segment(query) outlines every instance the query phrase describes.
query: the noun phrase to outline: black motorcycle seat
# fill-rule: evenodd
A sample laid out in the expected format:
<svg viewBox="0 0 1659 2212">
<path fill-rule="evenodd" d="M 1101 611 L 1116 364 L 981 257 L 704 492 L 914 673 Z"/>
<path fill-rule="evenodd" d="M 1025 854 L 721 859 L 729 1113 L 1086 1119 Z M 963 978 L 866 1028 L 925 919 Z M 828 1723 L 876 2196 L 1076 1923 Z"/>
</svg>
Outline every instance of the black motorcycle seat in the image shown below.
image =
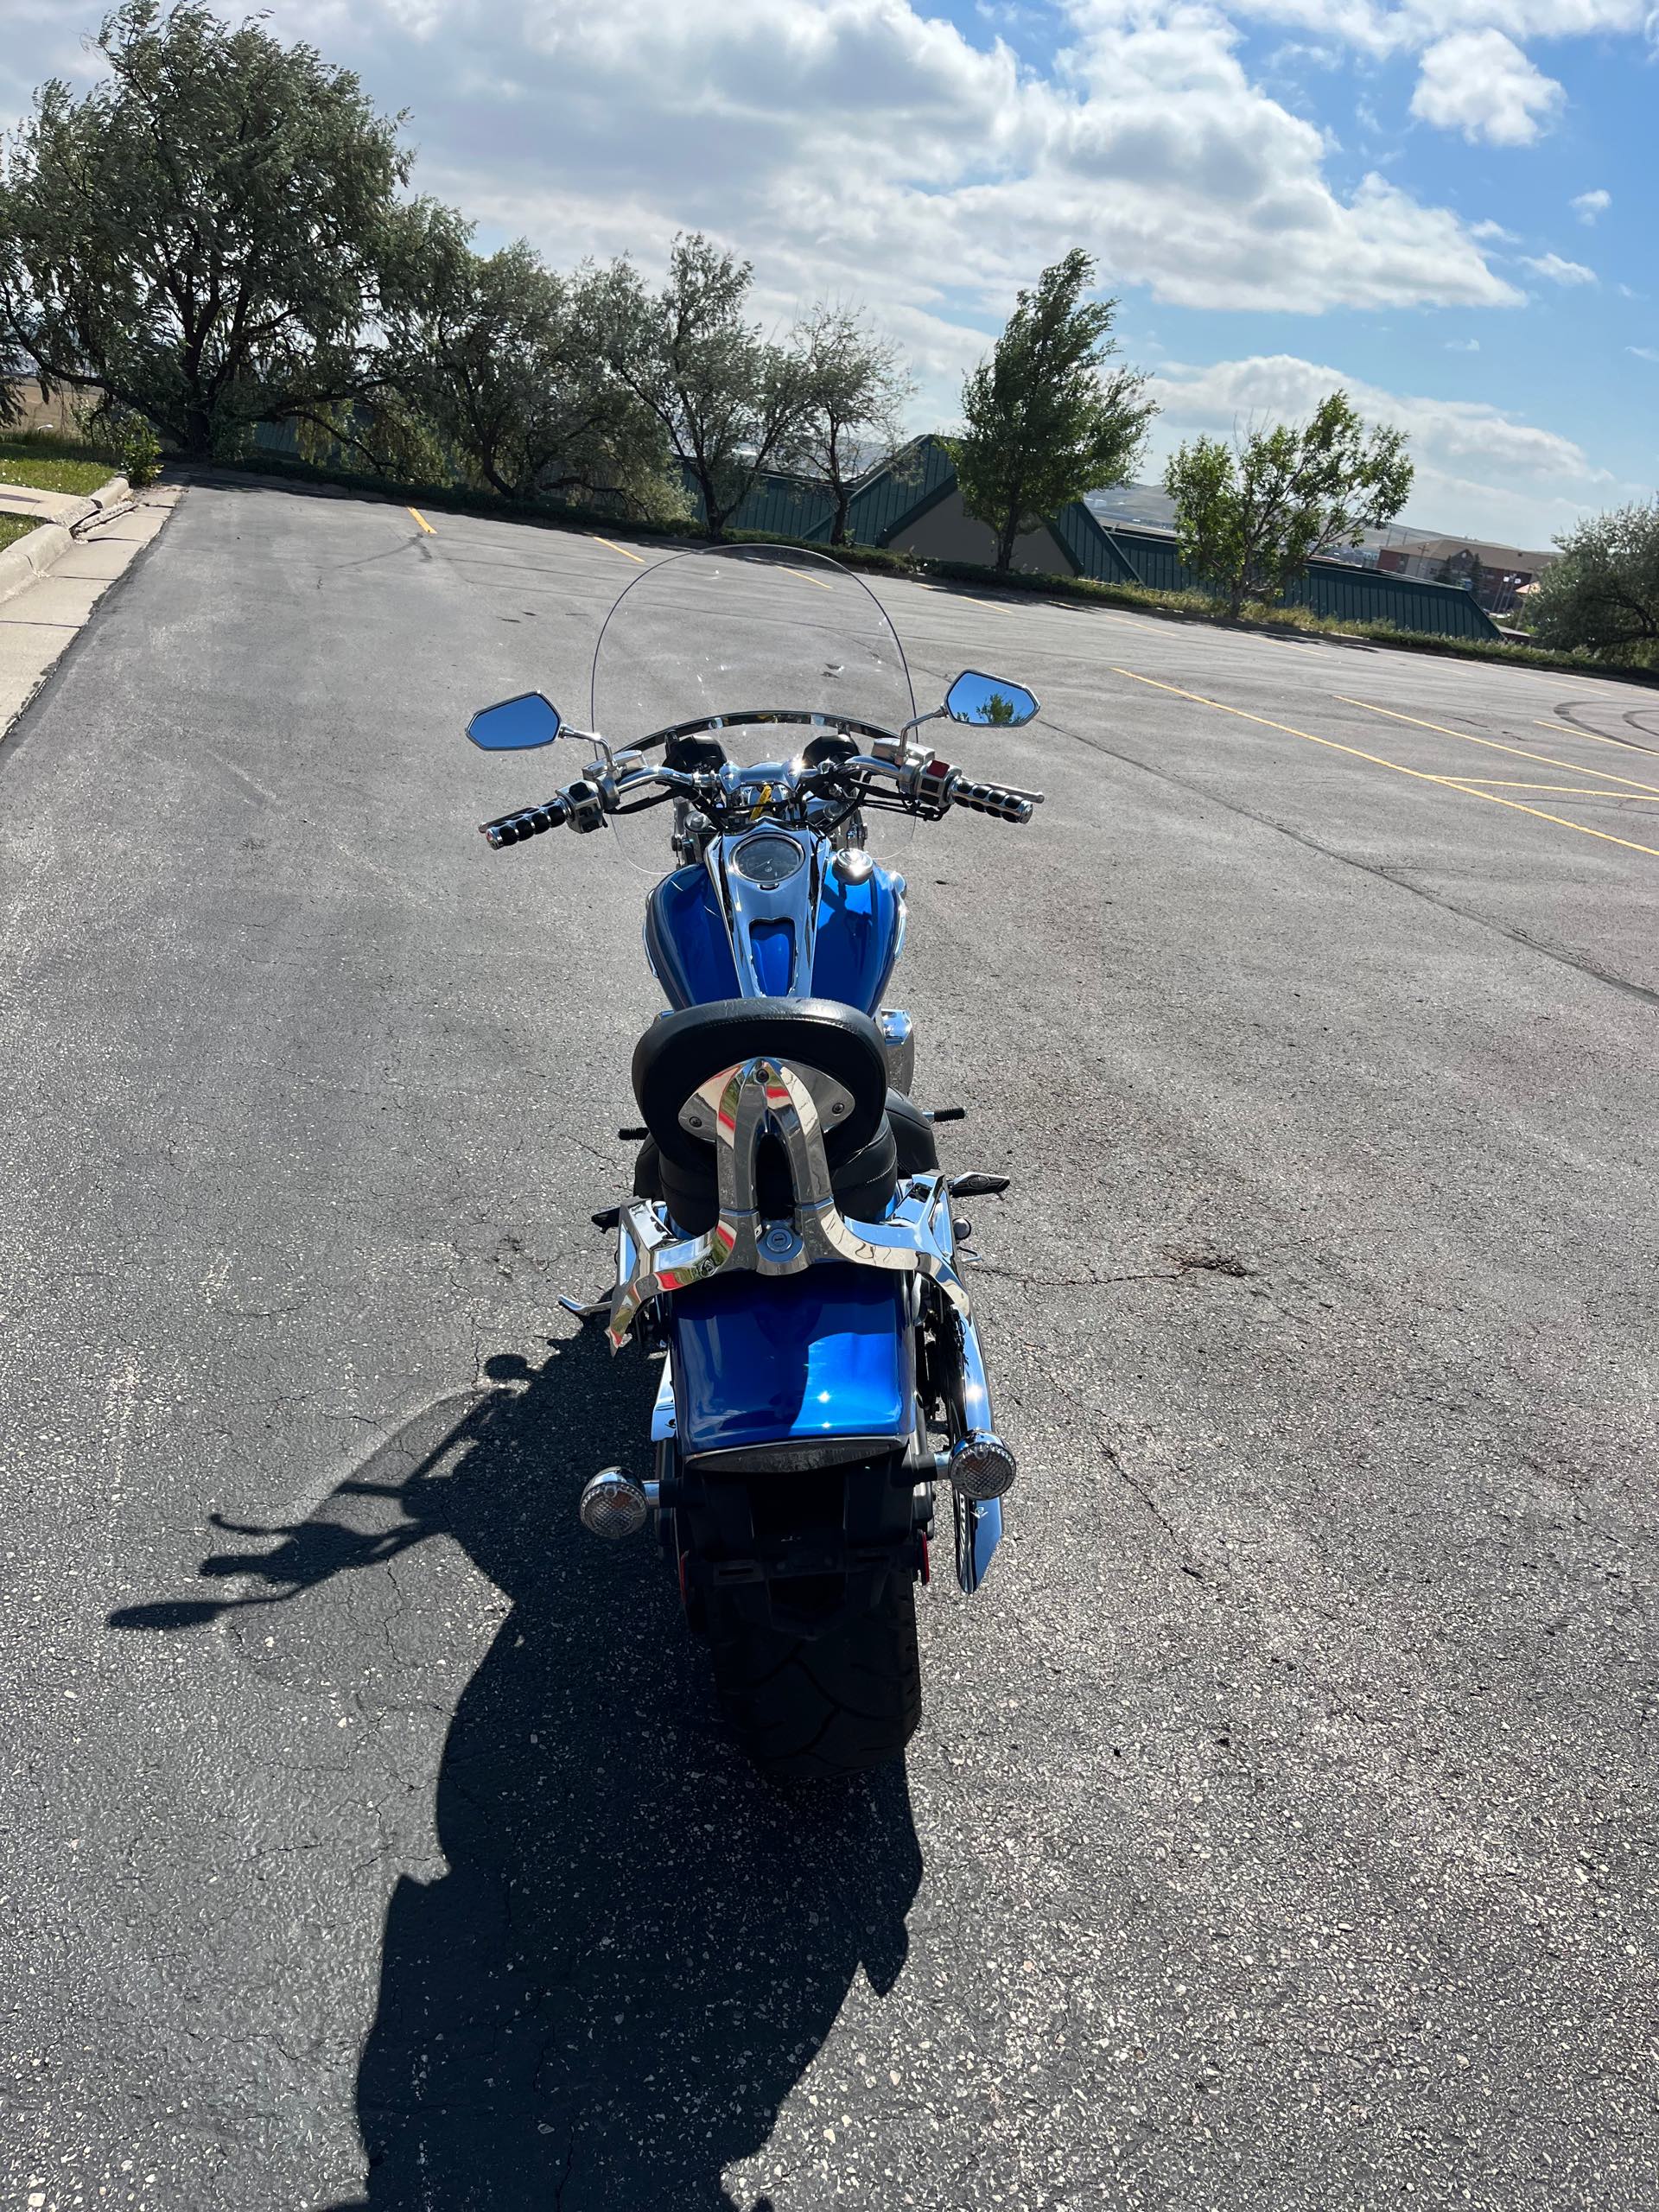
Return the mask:
<svg viewBox="0 0 1659 2212">
<path fill-rule="evenodd" d="M 851 1103 L 845 1117 L 823 1131 L 826 1156 L 833 1172 L 871 1144 L 881 1128 L 887 1094 L 887 1061 L 880 1033 L 869 1016 L 853 1007 L 824 999 L 754 998 L 721 1001 L 684 1009 L 657 1021 L 639 1042 L 632 1060 L 632 1084 L 642 1116 L 665 1163 L 691 1173 L 713 1172 L 713 1150 L 707 1141 L 683 1128 L 677 1117 L 686 1101 L 702 1082 L 723 1069 L 760 1054 L 819 1071 L 848 1091 Z"/>
</svg>

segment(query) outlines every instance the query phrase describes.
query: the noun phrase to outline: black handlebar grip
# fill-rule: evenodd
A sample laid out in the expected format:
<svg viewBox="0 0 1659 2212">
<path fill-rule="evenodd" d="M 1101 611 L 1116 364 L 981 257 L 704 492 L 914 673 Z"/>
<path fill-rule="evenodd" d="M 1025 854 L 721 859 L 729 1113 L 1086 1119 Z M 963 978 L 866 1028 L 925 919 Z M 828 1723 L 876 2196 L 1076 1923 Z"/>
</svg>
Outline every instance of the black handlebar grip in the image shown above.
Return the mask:
<svg viewBox="0 0 1659 2212">
<path fill-rule="evenodd" d="M 1015 823 L 1027 823 L 1033 816 L 1033 799 L 995 785 L 963 779 L 957 782 L 950 790 L 951 804 Z"/>
<path fill-rule="evenodd" d="M 480 825 L 480 830 L 493 849 L 499 849 L 543 833 L 567 822 L 571 810 L 562 794 L 556 794 L 554 798 L 536 806 L 522 809 Z"/>
</svg>

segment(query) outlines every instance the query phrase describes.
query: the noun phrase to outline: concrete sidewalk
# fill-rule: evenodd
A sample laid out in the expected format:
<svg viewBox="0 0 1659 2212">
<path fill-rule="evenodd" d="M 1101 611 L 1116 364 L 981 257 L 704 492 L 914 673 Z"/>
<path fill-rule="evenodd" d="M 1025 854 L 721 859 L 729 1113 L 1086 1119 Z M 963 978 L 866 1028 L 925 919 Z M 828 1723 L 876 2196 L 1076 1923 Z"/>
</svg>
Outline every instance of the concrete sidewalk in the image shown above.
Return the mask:
<svg viewBox="0 0 1659 2212">
<path fill-rule="evenodd" d="M 0 742 L 72 639 L 88 621 L 99 599 L 162 526 L 183 493 L 180 486 L 157 486 L 130 497 L 134 504 L 112 512 L 108 520 L 86 523 L 48 571 L 0 602 Z M 53 504 L 75 516 L 95 513 L 103 492 L 92 499 L 37 491 L 30 487 L 5 486 L 0 507 L 17 512 L 16 499 Z M 67 526 L 67 515 L 42 512 L 42 521 Z"/>
<path fill-rule="evenodd" d="M 127 502 L 132 496 L 125 476 L 114 475 L 91 494 L 59 493 L 36 486 L 0 481 L 0 513 L 22 514 L 73 531 L 89 517 Z"/>
</svg>

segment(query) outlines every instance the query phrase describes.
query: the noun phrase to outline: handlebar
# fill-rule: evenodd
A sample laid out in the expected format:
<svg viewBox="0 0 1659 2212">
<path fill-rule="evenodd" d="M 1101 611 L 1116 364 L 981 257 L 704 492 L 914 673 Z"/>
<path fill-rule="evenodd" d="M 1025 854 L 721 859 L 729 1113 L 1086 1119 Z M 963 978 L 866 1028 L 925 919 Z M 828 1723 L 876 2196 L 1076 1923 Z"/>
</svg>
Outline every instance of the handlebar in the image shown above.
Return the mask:
<svg viewBox="0 0 1659 2212">
<path fill-rule="evenodd" d="M 570 818 L 571 807 L 564 794 L 561 792 L 538 805 L 518 810 L 480 825 L 480 830 L 493 849 L 499 849 L 562 825 Z"/>
<path fill-rule="evenodd" d="M 665 768 L 639 770 L 598 783 L 583 778 L 537 805 L 519 809 L 480 825 L 492 849 L 500 849 L 568 823 L 580 832 L 596 829 L 627 799 L 648 804 L 680 795 L 701 804 L 713 800 L 720 791 L 719 775 L 708 772 L 686 772 Z M 878 775 L 893 778 L 899 802 L 929 818 L 938 818 L 954 805 L 1017 824 L 1028 823 L 1043 793 L 1020 791 L 968 779 L 963 772 L 939 760 L 905 765 L 862 755 L 808 772 L 793 784 L 797 794 L 846 789 L 850 777 L 869 781 Z"/>
<path fill-rule="evenodd" d="M 1019 824 L 1028 823 L 1040 795 L 1027 795 L 998 786 L 959 779 L 952 782 L 949 792 L 949 804 Z"/>
</svg>

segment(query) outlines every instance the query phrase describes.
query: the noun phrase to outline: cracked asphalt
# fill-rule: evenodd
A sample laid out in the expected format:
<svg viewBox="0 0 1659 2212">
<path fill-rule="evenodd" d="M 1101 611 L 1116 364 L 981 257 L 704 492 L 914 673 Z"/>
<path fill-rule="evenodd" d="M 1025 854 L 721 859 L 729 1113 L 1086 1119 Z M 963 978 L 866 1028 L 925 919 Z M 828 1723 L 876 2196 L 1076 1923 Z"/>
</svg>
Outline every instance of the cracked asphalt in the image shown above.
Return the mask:
<svg viewBox="0 0 1659 2212">
<path fill-rule="evenodd" d="M 536 683 L 576 713 L 603 608 L 634 573 L 626 545 L 245 484 L 200 482 L 0 749 L 0 1432 L 7 1706 L 0 2191 L 8 2205 L 271 2208 L 1032 2208 L 1364 2212 L 1407 2202 L 1511 2212 L 1650 2207 L 1656 2161 L 1655 1459 L 1659 696 L 1648 690 L 896 584 L 880 588 L 929 684 L 968 662 L 1034 683 L 1046 714 L 1026 732 L 951 734 L 969 766 L 1049 791 L 1032 830 L 956 818 L 916 841 L 902 992 L 919 1027 L 918 1096 L 968 1107 L 951 1159 L 1016 1178 L 1006 1201 L 977 1203 L 978 1291 L 1000 1414 L 1024 1470 L 994 1574 L 971 1605 L 936 1584 L 923 1606 L 925 1720 L 906 1766 L 847 1795 L 778 1797 L 734 1758 L 657 1558 L 578 1539 L 573 1501 L 594 1466 L 638 1456 L 651 1378 L 564 1323 L 555 1294 L 601 1288 L 607 1257 L 587 1220 L 626 1179 L 627 1056 L 657 1001 L 638 944 L 641 884 L 601 839 L 489 854 L 474 825 L 574 771 L 477 754 L 459 734 L 474 705 Z"/>
</svg>

